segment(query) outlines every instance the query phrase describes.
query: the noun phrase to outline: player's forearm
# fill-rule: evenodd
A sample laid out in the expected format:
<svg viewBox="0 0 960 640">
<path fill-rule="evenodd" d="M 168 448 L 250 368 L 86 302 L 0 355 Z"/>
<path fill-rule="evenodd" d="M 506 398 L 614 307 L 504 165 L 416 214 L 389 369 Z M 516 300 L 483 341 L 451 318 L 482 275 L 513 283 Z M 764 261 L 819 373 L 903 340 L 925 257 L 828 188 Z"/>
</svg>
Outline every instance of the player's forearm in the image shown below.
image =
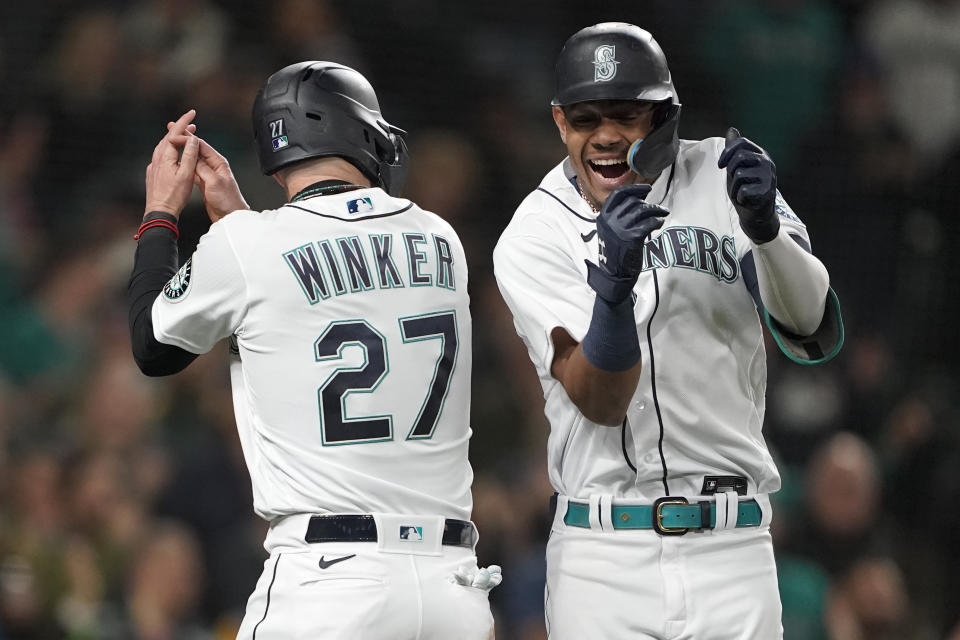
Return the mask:
<svg viewBox="0 0 960 640">
<path fill-rule="evenodd" d="M 178 253 L 175 234 L 167 228 L 153 228 L 143 232 L 135 255 L 134 266 L 127 289 L 129 312 L 128 317 L 133 355 L 138 366 L 144 374 L 151 376 L 162 376 L 180 372 L 197 356 L 176 346 L 160 343 L 154 336 L 151 312 L 154 301 L 177 269 Z"/>
<path fill-rule="evenodd" d="M 582 345 L 578 343 L 563 329 L 555 328 L 551 334 L 555 354 L 550 372 L 563 386 L 569 398 L 585 417 L 598 424 L 616 426 L 621 424 L 638 383 L 642 364 L 638 359 L 629 368 L 619 371 L 604 370 L 592 364 L 584 353 Z"/>
<path fill-rule="evenodd" d="M 622 423 L 639 381 L 642 365 L 640 360 L 628 370 L 617 372 L 606 371 L 593 366 L 585 356 L 580 345 L 571 354 L 568 367 L 562 383 L 570 398 L 586 418 L 598 424 L 610 426 L 618 426 Z"/>
<path fill-rule="evenodd" d="M 628 282 L 621 293 L 625 298 L 614 301 L 607 300 L 611 291 L 600 285 L 607 297 L 599 293 L 595 298 L 592 318 L 588 330 L 581 343 L 577 344 L 567 333 L 563 331 L 564 345 L 554 339 L 556 354 L 562 354 L 562 358 L 555 358 L 555 375 L 562 383 L 570 398 L 585 417 L 596 423 L 613 426 L 622 423 L 629 402 L 636 388 L 641 368 L 641 354 L 635 320 L 633 303 Z M 595 276 L 599 268 L 589 270 Z"/>
<path fill-rule="evenodd" d="M 813 334 L 819 326 L 823 316 L 829 284 L 829 278 L 826 268 L 813 254 L 806 251 L 781 228 L 777 237 L 770 241 L 756 246 L 753 250 L 761 299 L 768 312 L 789 331 L 804 336 Z"/>
</svg>

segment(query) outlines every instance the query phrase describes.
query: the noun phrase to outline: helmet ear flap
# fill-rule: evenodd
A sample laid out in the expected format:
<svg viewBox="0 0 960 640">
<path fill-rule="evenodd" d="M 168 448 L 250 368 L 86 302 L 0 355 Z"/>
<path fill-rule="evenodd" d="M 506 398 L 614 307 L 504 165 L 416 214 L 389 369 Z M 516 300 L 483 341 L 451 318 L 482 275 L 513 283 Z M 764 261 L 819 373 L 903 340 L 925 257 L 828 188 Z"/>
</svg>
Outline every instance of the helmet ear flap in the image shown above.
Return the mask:
<svg viewBox="0 0 960 640">
<path fill-rule="evenodd" d="M 378 138 L 376 148 L 378 157 L 382 161 L 392 165 L 402 164 L 405 158 L 407 151 L 407 147 L 405 137 L 407 133 L 403 130 L 386 123 L 382 123 L 385 129 L 384 137 L 387 145 L 381 145 Z"/>
<path fill-rule="evenodd" d="M 408 149 L 405 136 L 406 132 L 389 124 L 386 138 L 389 142 L 390 157 L 386 158 L 381 166 L 381 175 L 385 190 L 392 196 L 398 196 L 402 191 L 406 178 Z"/>
<path fill-rule="evenodd" d="M 401 134 L 391 133 L 391 136 L 396 153 L 394 164 L 403 164 L 405 161 L 408 154 L 408 148 L 404 132 L 399 133 Z"/>
<path fill-rule="evenodd" d="M 397 137 L 392 133 L 386 133 L 385 138 L 387 144 L 381 144 L 381 140 L 377 139 L 375 144 L 377 156 L 379 160 L 388 164 L 396 164 L 399 156 L 399 151 L 397 145 Z"/>
<path fill-rule="evenodd" d="M 669 119 L 672 113 L 671 104 L 668 100 L 667 102 L 661 102 L 655 106 L 652 120 L 653 128 L 659 127 Z"/>
</svg>

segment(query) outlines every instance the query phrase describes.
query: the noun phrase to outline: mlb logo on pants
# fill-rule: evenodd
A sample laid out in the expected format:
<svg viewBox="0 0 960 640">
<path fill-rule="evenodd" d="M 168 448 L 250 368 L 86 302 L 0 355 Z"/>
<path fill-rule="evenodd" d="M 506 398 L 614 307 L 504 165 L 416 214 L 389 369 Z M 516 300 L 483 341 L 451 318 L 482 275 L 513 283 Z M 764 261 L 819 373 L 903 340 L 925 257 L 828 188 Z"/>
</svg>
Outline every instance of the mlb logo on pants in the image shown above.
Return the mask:
<svg viewBox="0 0 960 640">
<path fill-rule="evenodd" d="M 400 540 L 421 542 L 423 538 L 422 531 L 422 527 L 406 525 L 402 525 L 400 528 Z"/>
</svg>

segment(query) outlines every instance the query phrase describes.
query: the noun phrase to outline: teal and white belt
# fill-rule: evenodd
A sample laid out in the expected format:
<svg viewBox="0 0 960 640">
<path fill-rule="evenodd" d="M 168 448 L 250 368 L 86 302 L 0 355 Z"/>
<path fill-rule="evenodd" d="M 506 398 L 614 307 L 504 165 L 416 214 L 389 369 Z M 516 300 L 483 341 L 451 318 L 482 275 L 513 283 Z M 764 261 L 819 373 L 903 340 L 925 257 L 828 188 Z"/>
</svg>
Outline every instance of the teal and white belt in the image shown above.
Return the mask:
<svg viewBox="0 0 960 640">
<path fill-rule="evenodd" d="M 717 503 L 713 501 L 700 501 L 693 503 L 682 497 L 664 497 L 656 500 L 653 505 L 611 505 L 609 509 L 612 529 L 652 529 L 661 535 L 682 535 L 688 532 L 715 528 L 717 524 Z M 760 526 L 762 519 L 762 511 L 760 506 L 754 498 L 737 502 L 736 528 Z M 568 501 L 563 521 L 568 526 L 590 528 L 590 504 L 576 501 L 572 499 Z"/>
</svg>

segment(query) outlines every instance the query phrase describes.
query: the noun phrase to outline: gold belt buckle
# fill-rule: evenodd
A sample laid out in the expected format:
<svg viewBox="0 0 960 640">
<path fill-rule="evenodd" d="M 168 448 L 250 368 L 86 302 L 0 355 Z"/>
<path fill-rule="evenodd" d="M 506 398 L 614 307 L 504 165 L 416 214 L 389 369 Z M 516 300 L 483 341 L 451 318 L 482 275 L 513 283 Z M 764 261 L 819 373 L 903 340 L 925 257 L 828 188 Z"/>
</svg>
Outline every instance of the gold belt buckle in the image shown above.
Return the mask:
<svg viewBox="0 0 960 640">
<path fill-rule="evenodd" d="M 664 506 L 672 505 L 676 505 L 680 506 L 690 504 L 684 497 L 668 497 L 659 498 L 654 502 L 652 524 L 654 530 L 659 534 L 665 536 L 676 536 L 683 535 L 689 531 L 689 528 L 665 528 L 663 524 L 663 517 L 662 510 Z"/>
</svg>

